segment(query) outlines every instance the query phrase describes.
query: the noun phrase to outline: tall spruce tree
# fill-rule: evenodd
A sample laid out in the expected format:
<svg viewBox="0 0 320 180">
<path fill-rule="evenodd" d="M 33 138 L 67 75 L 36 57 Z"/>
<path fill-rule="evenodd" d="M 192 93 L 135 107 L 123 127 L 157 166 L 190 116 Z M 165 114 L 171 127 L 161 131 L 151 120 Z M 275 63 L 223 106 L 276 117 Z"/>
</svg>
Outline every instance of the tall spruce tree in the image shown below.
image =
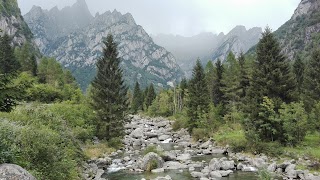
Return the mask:
<svg viewBox="0 0 320 180">
<path fill-rule="evenodd" d="M 266 141 L 279 140 L 283 135 L 283 131 L 280 123 L 271 119 L 260 119 L 261 114 L 265 112 L 261 105 L 263 102 L 263 98 L 267 99 L 273 104 L 272 109 L 276 114 L 283 102 L 289 103 L 295 100 L 295 83 L 294 76 L 291 70 L 289 62 L 281 52 L 281 49 L 277 41 L 269 28 L 266 28 L 257 46 L 257 58 L 255 63 L 250 86 L 248 93 L 249 102 L 248 105 L 249 120 L 246 127 L 250 131 L 258 134 L 259 138 Z"/>
<path fill-rule="evenodd" d="M 305 69 L 305 65 L 303 61 L 302 61 L 300 56 L 297 56 L 295 61 L 293 65 L 294 75 L 295 73 L 295 79 L 297 86 L 297 92 L 300 99 L 301 97 L 299 96 L 301 96 L 303 89 L 304 73 Z"/>
<path fill-rule="evenodd" d="M 198 59 L 194 68 L 193 71 L 192 77 L 189 83 L 189 89 L 188 87 L 189 93 L 188 110 L 187 112 L 189 120 L 189 127 L 188 129 L 191 133 L 193 129 L 199 127 L 200 122 L 202 117 L 208 113 L 209 109 L 209 95 L 207 86 L 205 78 L 204 70 L 201 64 L 199 59 Z"/>
<path fill-rule="evenodd" d="M 28 72 L 34 76 L 38 75 L 37 74 L 37 63 L 35 55 L 32 52 L 31 46 L 29 43 L 25 43 L 21 48 L 16 48 L 15 53 L 18 60 L 21 66 L 20 70 L 26 72 Z"/>
<path fill-rule="evenodd" d="M 12 79 L 17 76 L 16 75 L 17 70 L 21 67 L 19 63 L 16 59 L 14 55 L 14 51 L 10 45 L 11 41 L 9 36 L 6 34 L 2 37 L 0 37 L 0 111 L 10 112 L 12 109 L 16 104 L 15 100 L 17 97 L 15 87 L 12 86 Z"/>
<path fill-rule="evenodd" d="M 224 86 L 222 90 L 223 90 L 224 97 L 229 106 L 228 110 L 229 109 L 232 107 L 235 107 L 240 100 L 240 78 L 239 80 L 240 74 L 240 67 L 238 62 L 235 56 L 231 51 L 228 55 L 225 65 L 225 70 L 223 74 L 222 82 Z"/>
<path fill-rule="evenodd" d="M 216 106 L 225 104 L 224 96 L 223 91 L 224 85 L 222 81 L 224 70 L 224 68 L 222 62 L 218 59 L 216 63 L 215 62 L 216 67 L 215 78 L 214 76 L 213 85 L 213 89 L 212 94 L 214 106 L 215 104 Z"/>
<path fill-rule="evenodd" d="M 320 66 L 320 49 L 318 49 L 313 51 L 310 61 L 308 62 L 304 80 L 304 101 L 306 109 L 309 113 L 315 105 L 315 104 L 319 102 L 320 100 L 320 70 L 319 72 Z"/>
<path fill-rule="evenodd" d="M 242 51 L 238 59 L 240 70 L 240 84 L 239 82 L 240 88 L 240 98 L 242 102 L 245 97 L 246 97 L 247 91 L 249 87 L 250 83 L 250 80 L 247 66 L 246 65 L 246 60 L 244 55 Z"/>
<path fill-rule="evenodd" d="M 148 91 L 145 99 L 146 101 L 146 108 L 149 108 L 156 97 L 156 95 L 153 84 L 151 83 L 148 89 Z"/>
<path fill-rule="evenodd" d="M 131 105 L 131 109 L 133 113 L 137 113 L 139 111 L 137 110 L 142 110 L 143 108 L 143 93 L 140 88 L 140 85 L 137 81 L 134 88 L 132 103 Z"/>
<path fill-rule="evenodd" d="M 97 116 L 97 135 L 99 138 L 109 140 L 113 138 L 120 137 L 124 135 L 124 125 L 126 121 L 126 117 L 125 117 L 128 106 L 127 101 L 127 91 L 128 89 L 124 82 L 122 69 L 120 67 L 120 59 L 118 55 L 117 44 L 114 40 L 112 35 L 110 33 L 104 42 L 103 55 L 97 62 L 97 74 L 92 83 L 92 98 L 93 100 L 92 105 L 96 112 Z"/>
<path fill-rule="evenodd" d="M 213 102 L 214 96 L 213 98 L 213 93 L 212 93 L 214 88 L 214 84 L 213 83 L 215 75 L 215 69 L 212 61 L 211 60 L 206 64 L 205 71 L 206 81 L 208 88 L 209 93 L 211 101 Z"/>
</svg>

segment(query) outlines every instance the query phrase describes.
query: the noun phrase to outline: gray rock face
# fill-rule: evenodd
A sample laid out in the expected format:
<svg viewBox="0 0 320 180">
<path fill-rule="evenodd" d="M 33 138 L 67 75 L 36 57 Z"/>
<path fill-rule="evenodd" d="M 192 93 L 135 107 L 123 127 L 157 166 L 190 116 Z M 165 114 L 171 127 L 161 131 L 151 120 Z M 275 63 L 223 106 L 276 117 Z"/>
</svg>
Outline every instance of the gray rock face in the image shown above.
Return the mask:
<svg viewBox="0 0 320 180">
<path fill-rule="evenodd" d="M 111 32 L 118 43 L 119 56 L 122 60 L 121 66 L 124 70 L 125 79 L 132 86 L 137 79 L 141 85 L 145 85 L 152 82 L 157 86 L 167 86 L 167 82 L 174 82 L 180 79 L 183 75 L 181 70 L 172 54 L 162 47 L 156 45 L 142 27 L 136 24 L 131 14 L 122 14 L 116 10 L 92 17 L 84 1 L 79 1 L 74 5 L 66 9 L 59 10 L 55 7 L 49 11 L 35 7 L 28 13 L 24 17 L 34 35 L 42 53 L 47 56 L 54 57 L 66 67 L 78 71 L 82 69 L 88 73 L 85 79 L 80 79 L 76 76 L 78 81 L 85 81 L 81 84 L 84 86 L 91 80 L 89 76 L 93 76 L 96 62 L 101 55 L 102 47 L 102 40 Z"/>
<path fill-rule="evenodd" d="M 235 162 L 233 160 L 229 161 L 228 160 L 224 160 L 224 158 L 222 158 L 219 160 L 215 158 L 214 158 L 210 161 L 209 165 L 209 169 L 212 171 L 219 170 L 231 170 L 235 169 Z"/>
<path fill-rule="evenodd" d="M 152 152 L 151 152 L 147 154 L 143 157 L 141 165 L 141 169 L 143 170 L 147 170 L 148 166 L 149 163 L 156 162 L 157 164 L 157 168 L 161 168 L 163 167 L 163 163 L 164 163 L 162 158 L 157 154 Z"/>
<path fill-rule="evenodd" d="M 173 161 L 168 161 L 164 163 L 164 168 L 167 169 L 171 170 L 182 169 L 187 169 L 188 167 L 187 165 L 183 164 L 179 163 L 181 162 Z"/>
<path fill-rule="evenodd" d="M 0 167 L 0 179 L 13 180 L 36 180 L 36 178 L 31 175 L 31 174 L 21 167 L 17 165 L 11 164 L 1 164 Z"/>
</svg>

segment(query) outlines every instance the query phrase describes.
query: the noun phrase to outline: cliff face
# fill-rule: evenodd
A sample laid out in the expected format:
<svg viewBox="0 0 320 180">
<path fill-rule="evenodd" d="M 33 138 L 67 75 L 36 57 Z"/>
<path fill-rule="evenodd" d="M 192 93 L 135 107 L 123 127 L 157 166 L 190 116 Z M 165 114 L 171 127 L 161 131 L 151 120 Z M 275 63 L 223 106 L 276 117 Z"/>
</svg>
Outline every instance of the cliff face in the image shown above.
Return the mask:
<svg viewBox="0 0 320 180">
<path fill-rule="evenodd" d="M 320 5 L 320 1 L 316 0 L 302 0 L 289 21 L 288 21 L 278 29 L 275 33 L 279 40 L 280 40 L 280 44 L 283 48 L 283 52 L 292 60 L 296 55 L 301 53 L 307 56 L 314 47 L 319 47 L 320 43 L 320 10 L 319 12 Z"/>
<path fill-rule="evenodd" d="M 0 31 L 0 35 L 3 35 L 5 33 L 12 37 L 12 44 L 16 46 L 20 46 L 26 42 L 27 41 L 31 42 L 32 44 L 32 39 L 33 37 L 31 32 L 24 20 L 22 16 L 16 0 L 0 0 L 0 28 L 2 31 L 1 33 Z"/>
<path fill-rule="evenodd" d="M 137 25 L 131 14 L 122 14 L 115 10 L 112 12 L 108 11 L 103 14 L 97 14 L 92 17 L 84 0 L 79 0 L 76 4 L 70 7 L 59 10 L 55 8 L 49 11 L 43 10 L 39 7 L 34 7 L 30 12 L 25 15 L 25 18 L 32 31 L 35 35 L 36 41 L 41 50 L 45 55 L 54 57 L 66 67 L 70 69 L 84 90 L 95 74 L 95 63 L 101 54 L 103 40 L 110 32 L 118 43 L 119 56 L 123 59 L 121 65 L 124 70 L 124 75 L 127 83 L 133 86 L 136 80 L 145 87 L 148 83 L 153 83 L 157 86 L 162 87 L 166 86 L 170 82 L 179 81 L 183 75 L 181 70 L 172 54 L 162 47 L 156 45 L 150 37 L 141 26 Z M 76 14 L 81 13 L 81 18 Z M 59 17 L 65 17 L 60 21 Z M 69 15 L 64 15 L 67 11 Z"/>
</svg>

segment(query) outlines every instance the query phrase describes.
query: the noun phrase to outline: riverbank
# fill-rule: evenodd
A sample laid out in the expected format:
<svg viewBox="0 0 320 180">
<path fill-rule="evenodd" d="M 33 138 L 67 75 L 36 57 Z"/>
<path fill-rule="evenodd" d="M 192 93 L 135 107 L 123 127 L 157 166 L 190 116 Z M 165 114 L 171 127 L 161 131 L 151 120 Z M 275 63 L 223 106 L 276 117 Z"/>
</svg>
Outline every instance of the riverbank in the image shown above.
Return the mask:
<svg viewBox="0 0 320 180">
<path fill-rule="evenodd" d="M 85 167 L 86 169 L 84 176 L 87 179 L 119 179 L 162 179 L 188 179 L 212 179 L 228 177 L 231 179 L 258 179 L 264 172 L 267 176 L 273 174 L 279 176 L 279 179 L 292 179 L 296 178 L 305 179 L 320 179 L 320 178 L 306 170 L 299 170 L 300 163 L 308 163 L 308 160 L 298 159 L 290 159 L 270 158 L 262 154 L 254 155 L 250 155 L 242 153 L 233 153 L 230 148 L 218 146 L 217 142 L 212 139 L 205 141 L 200 140 L 195 142 L 184 128 L 176 132 L 172 130 L 172 122 L 163 118 L 152 118 L 137 116 L 132 116 L 132 122 L 126 125 L 126 135 L 123 141 L 125 145 L 115 153 L 98 158 L 89 160 Z"/>
</svg>

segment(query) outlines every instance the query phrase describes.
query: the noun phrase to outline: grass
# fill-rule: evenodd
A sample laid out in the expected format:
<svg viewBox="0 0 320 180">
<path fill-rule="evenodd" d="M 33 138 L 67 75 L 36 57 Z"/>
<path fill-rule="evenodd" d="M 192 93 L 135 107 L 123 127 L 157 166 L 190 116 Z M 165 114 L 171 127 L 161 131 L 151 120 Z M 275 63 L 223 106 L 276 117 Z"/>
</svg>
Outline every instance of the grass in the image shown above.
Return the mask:
<svg viewBox="0 0 320 180">
<path fill-rule="evenodd" d="M 164 155 L 163 154 L 163 152 L 158 150 L 156 146 L 149 146 L 143 151 L 143 155 L 145 155 L 151 152 L 153 152 L 159 155 L 160 156 Z"/>
<path fill-rule="evenodd" d="M 109 147 L 107 143 L 103 143 L 95 144 L 88 143 L 84 145 L 83 150 L 86 157 L 90 159 L 95 158 L 103 157 L 104 154 L 110 154 L 116 150 L 114 149 Z"/>
<path fill-rule="evenodd" d="M 152 160 L 148 162 L 147 166 L 146 171 L 149 172 L 154 169 L 158 168 L 158 164 L 157 160 Z"/>
<path fill-rule="evenodd" d="M 301 156 L 301 157 L 305 156 L 311 159 L 316 161 L 320 161 L 320 133 L 318 132 L 314 133 L 308 133 L 303 142 L 301 142 L 301 144 L 296 147 L 285 147 L 285 150 L 288 154 Z"/>
<path fill-rule="evenodd" d="M 226 125 L 222 125 L 213 135 L 214 140 L 220 145 L 224 146 L 229 145 L 241 143 L 247 143 L 244 132 L 240 124 L 224 124 Z"/>
</svg>

